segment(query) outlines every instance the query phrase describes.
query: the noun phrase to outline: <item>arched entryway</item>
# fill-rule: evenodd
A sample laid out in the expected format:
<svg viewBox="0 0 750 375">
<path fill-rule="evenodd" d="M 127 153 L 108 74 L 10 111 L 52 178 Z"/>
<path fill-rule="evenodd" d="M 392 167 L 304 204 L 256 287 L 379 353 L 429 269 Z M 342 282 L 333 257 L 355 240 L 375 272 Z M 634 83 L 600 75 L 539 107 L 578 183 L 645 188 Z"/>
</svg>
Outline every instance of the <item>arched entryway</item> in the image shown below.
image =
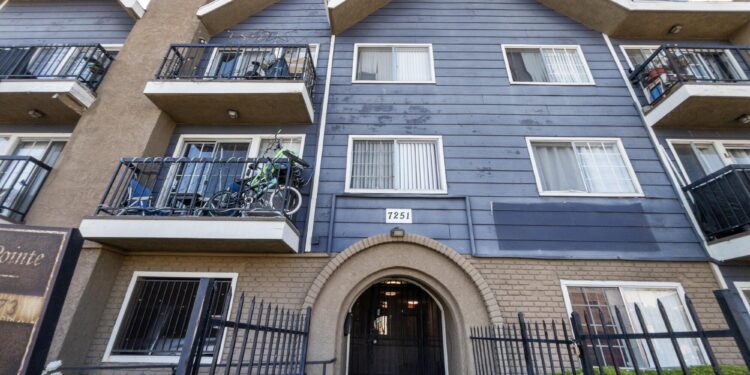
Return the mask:
<svg viewBox="0 0 750 375">
<path fill-rule="evenodd" d="M 442 307 L 429 293 L 416 284 L 405 279 L 389 278 L 374 284 L 358 297 L 348 316 L 349 340 L 348 375 L 445 375 L 445 367 L 444 325 Z"/>
</svg>

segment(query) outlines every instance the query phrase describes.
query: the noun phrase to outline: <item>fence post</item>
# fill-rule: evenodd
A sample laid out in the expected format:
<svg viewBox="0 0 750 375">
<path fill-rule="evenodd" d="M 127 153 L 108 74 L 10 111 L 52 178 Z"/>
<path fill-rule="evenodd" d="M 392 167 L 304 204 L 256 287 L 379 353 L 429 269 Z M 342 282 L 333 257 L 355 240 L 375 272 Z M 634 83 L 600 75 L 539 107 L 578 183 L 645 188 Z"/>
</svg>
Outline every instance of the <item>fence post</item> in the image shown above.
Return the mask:
<svg viewBox="0 0 750 375">
<path fill-rule="evenodd" d="M 305 374 L 306 362 L 308 345 L 310 328 L 312 307 L 307 307 L 305 316 L 304 327 L 304 333 L 301 351 L 301 363 L 300 370 L 301 374 Z"/>
<path fill-rule="evenodd" d="M 518 314 L 520 330 L 521 330 L 522 344 L 524 351 L 524 358 L 528 375 L 534 375 L 533 366 L 533 360 L 531 352 L 531 348 L 526 325 L 523 312 Z"/>
<path fill-rule="evenodd" d="M 197 361 L 199 362 L 201 358 L 195 358 L 200 351 L 198 345 L 202 341 L 200 337 L 205 330 L 207 319 L 203 319 L 209 312 L 213 279 L 201 278 L 199 282 L 195 299 L 192 309 L 183 347 L 175 374 L 182 375 L 190 375 Z"/>
<path fill-rule="evenodd" d="M 594 375 L 593 365 L 589 359 L 586 354 L 586 348 L 584 338 L 583 339 L 584 334 L 582 324 L 580 319 L 580 315 L 574 311 L 571 315 L 571 321 L 573 328 L 573 332 L 577 347 L 578 347 L 581 364 L 583 375 Z"/>
<path fill-rule="evenodd" d="M 747 366 L 750 367 L 750 322 L 748 322 L 747 317 L 743 317 L 744 304 L 735 290 L 723 289 L 721 290 L 715 290 L 714 294 L 724 315 L 728 326 L 733 335 L 738 348 Z"/>
</svg>

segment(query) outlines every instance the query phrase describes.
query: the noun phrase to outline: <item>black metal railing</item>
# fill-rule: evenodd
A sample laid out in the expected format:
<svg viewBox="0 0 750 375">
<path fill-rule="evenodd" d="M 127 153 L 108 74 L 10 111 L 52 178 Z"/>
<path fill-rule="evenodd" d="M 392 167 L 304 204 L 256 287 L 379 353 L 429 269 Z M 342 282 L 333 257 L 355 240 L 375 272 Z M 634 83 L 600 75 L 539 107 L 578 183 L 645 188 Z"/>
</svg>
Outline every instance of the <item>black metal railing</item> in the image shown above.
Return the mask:
<svg viewBox="0 0 750 375">
<path fill-rule="evenodd" d="M 568 332 L 567 324 L 564 320 L 547 322 L 527 322 L 523 313 L 518 313 L 518 323 L 508 323 L 501 326 L 477 327 L 472 328 L 470 336 L 472 343 L 476 375 L 511 374 L 575 374 L 581 369 L 576 344 L 572 334 Z"/>
<path fill-rule="evenodd" d="M 230 158 L 225 160 L 174 158 L 125 158 L 120 161 L 96 211 L 96 215 L 190 216 L 236 216 L 241 217 L 271 215 L 291 216 L 300 208 L 302 196 L 298 189 L 308 181 L 303 175 L 303 170 L 308 164 L 290 154 L 285 159 L 257 158 Z"/>
<path fill-rule="evenodd" d="M 51 167 L 40 161 L 32 157 L 26 156 L 0 156 L 0 217 L 13 222 L 21 222 L 23 221 L 37 194 L 51 170 Z"/>
<path fill-rule="evenodd" d="M 634 86 L 643 91 L 641 99 L 644 108 L 649 109 L 657 105 L 668 96 L 671 92 L 682 84 L 691 83 L 750 83 L 747 76 L 750 69 L 746 56 L 750 51 L 750 47 L 685 47 L 673 45 L 664 45 L 659 48 L 641 64 L 636 67 L 629 77 Z"/>
<path fill-rule="evenodd" d="M 705 236 L 710 240 L 728 236 L 744 230 L 750 223 L 750 165 L 729 165 L 682 188 L 687 196 L 695 216 Z"/>
<path fill-rule="evenodd" d="M 704 328 L 689 297 L 685 296 L 689 327 L 685 328 L 686 316 L 681 312 L 665 307 L 661 300 L 657 301 L 658 316 L 650 309 L 648 319 L 644 319 L 644 312 L 639 304 L 634 304 L 624 311 L 624 307 L 612 306 L 604 309 L 594 308 L 582 316 L 577 311 L 571 314 L 572 331 L 569 335 L 567 321 L 526 323 L 523 313 L 519 314 L 518 323 L 507 323 L 500 326 L 478 327 L 471 329 L 470 336 L 476 373 L 480 375 L 517 374 L 521 375 L 566 374 L 599 375 L 618 374 L 674 374 L 707 373 L 723 374 L 725 370 L 734 373 L 747 373 L 750 362 L 750 351 L 742 329 L 729 311 L 726 301 L 717 290 L 717 300 L 725 313 L 727 329 L 708 330 Z M 727 340 L 733 340 L 746 365 L 739 365 L 735 362 L 721 363 L 714 353 L 713 346 L 727 347 Z M 632 321 L 623 317 L 635 315 Z M 664 326 L 657 331 L 654 327 Z"/>
<path fill-rule="evenodd" d="M 307 45 L 271 45 L 267 44 L 239 45 L 173 44 L 169 49 L 156 75 L 157 80 L 176 79 L 209 80 L 286 80 L 303 81 L 309 93 L 312 94 L 316 76 L 312 55 Z"/>
<path fill-rule="evenodd" d="M 0 79 L 43 79 L 76 80 L 95 91 L 115 58 L 102 47 L 102 45 L 60 45 L 0 47 Z"/>
</svg>

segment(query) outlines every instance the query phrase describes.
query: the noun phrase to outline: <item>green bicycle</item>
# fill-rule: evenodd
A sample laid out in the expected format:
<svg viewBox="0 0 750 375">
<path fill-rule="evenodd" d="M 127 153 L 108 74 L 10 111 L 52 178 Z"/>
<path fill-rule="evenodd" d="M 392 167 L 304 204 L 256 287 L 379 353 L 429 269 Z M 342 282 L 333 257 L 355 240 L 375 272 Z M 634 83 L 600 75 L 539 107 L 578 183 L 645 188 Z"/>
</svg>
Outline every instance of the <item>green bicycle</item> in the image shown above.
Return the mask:
<svg viewBox="0 0 750 375">
<path fill-rule="evenodd" d="M 290 151 L 283 148 L 277 135 L 274 142 L 264 153 L 268 152 L 272 147 L 275 151 L 274 156 L 266 158 L 265 162 L 251 164 L 248 177 L 236 179 L 230 188 L 213 194 L 208 202 L 209 209 L 208 211 L 211 216 L 245 216 L 254 211 L 264 211 L 283 212 L 284 215 L 289 216 L 299 211 L 302 205 L 302 196 L 298 188 L 306 184 L 302 174 L 303 169 L 310 166 Z M 281 159 L 288 159 L 289 163 L 282 163 Z"/>
</svg>

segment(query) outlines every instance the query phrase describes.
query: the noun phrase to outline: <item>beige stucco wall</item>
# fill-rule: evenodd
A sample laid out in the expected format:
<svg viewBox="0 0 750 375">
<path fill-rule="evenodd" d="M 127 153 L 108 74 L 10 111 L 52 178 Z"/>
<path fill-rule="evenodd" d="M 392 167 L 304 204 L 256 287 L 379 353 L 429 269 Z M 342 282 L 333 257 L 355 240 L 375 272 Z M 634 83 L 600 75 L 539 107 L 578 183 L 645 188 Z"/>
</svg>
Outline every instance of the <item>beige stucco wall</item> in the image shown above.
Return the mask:
<svg viewBox="0 0 750 375">
<path fill-rule="evenodd" d="M 311 255 L 217 255 L 148 254 L 124 256 L 100 319 L 88 321 L 96 326 L 87 355 L 87 363 L 97 363 L 101 360 L 133 273 L 139 271 L 233 272 L 239 273 L 237 290 L 287 307 L 298 308 L 311 304 L 310 295 L 317 296 L 312 300 L 313 318 L 309 360 L 324 360 L 318 356 L 331 354 L 314 348 L 339 348 L 343 342 L 339 330 L 346 309 L 367 286 L 384 277 L 398 275 L 412 279 L 433 293 L 449 314 L 459 318 L 459 328 L 446 321 L 447 332 L 457 334 L 473 321 L 489 321 L 488 311 L 474 311 L 474 318 L 461 311 L 461 303 L 468 303 L 470 309 L 488 308 L 477 284 L 465 270 L 474 268 L 495 298 L 503 320 L 512 321 L 520 310 L 530 319 L 565 319 L 567 314 L 564 305 L 560 280 L 612 280 L 680 282 L 693 300 L 705 328 L 724 328 L 724 319 L 711 292 L 718 287 L 708 263 L 669 262 L 593 261 L 536 260 L 461 257 L 455 260 L 437 251 L 414 244 L 393 242 L 366 247 L 342 261 L 341 256 Z M 733 342 L 725 340 L 713 345 L 717 355 L 723 363 L 741 363 Z M 462 358 L 461 368 L 450 365 L 452 372 L 473 373 L 471 359 Z M 452 337 L 447 340 L 460 351 L 471 352 L 461 338 Z M 332 332 L 315 331 L 315 318 L 329 323 Z M 423 272 L 434 266 L 440 267 L 441 271 L 431 274 Z M 338 356 L 337 375 L 343 368 L 343 357 Z M 457 266 L 465 261 L 471 268 Z M 449 357 L 461 355 L 449 352 Z M 466 274 L 462 281 L 461 272 Z"/>
</svg>

